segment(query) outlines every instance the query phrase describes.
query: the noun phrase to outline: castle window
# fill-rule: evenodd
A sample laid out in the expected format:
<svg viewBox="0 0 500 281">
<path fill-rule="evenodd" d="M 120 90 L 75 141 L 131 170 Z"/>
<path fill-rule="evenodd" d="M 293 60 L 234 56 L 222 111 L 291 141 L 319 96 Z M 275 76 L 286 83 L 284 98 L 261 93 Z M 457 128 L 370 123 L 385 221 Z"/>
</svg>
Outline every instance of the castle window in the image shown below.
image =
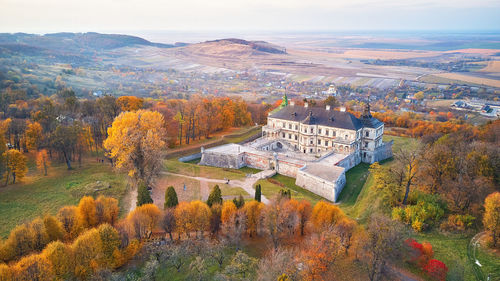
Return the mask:
<svg viewBox="0 0 500 281">
<path fill-rule="evenodd" d="M 285 138 L 285 133 L 282 133 L 282 137 Z"/>
<path fill-rule="evenodd" d="M 289 129 L 292 129 L 292 124 L 289 123 L 289 125 L 288 123 L 289 127 L 288 125 Z"/>
<path fill-rule="evenodd" d="M 310 144 L 313 144 L 313 139 L 310 139 Z"/>
<path fill-rule="evenodd" d="M 319 138 L 318 140 L 318 144 L 320 145 L 321 144 L 321 140 Z"/>
<path fill-rule="evenodd" d="M 322 129 L 319 129 L 318 132 L 318 134 L 321 134 L 322 133 Z"/>
<path fill-rule="evenodd" d="M 367 148 L 368 147 L 368 143 L 366 142 L 364 142 L 364 147 Z"/>
<path fill-rule="evenodd" d="M 295 130 L 298 130 L 298 125 L 295 125 Z"/>
<path fill-rule="evenodd" d="M 366 137 L 369 137 L 369 131 L 366 131 Z"/>
<path fill-rule="evenodd" d="M 295 136 L 295 140 L 298 140 L 298 136 L 296 134 Z"/>
<path fill-rule="evenodd" d="M 282 122 L 282 127 L 285 128 L 285 122 Z"/>
<path fill-rule="evenodd" d="M 312 147 L 310 150 L 310 153 L 314 152 L 313 151 Z"/>
<path fill-rule="evenodd" d="M 325 141 L 325 146 L 328 146 L 329 142 L 330 141 Z"/>
<path fill-rule="evenodd" d="M 291 134 L 287 135 L 289 136 L 289 140 L 290 138 L 291 140 L 292 136 Z"/>
<path fill-rule="evenodd" d="M 346 141 L 348 139 L 348 135 L 346 133 L 345 137 Z"/>
<path fill-rule="evenodd" d="M 336 131 L 332 131 L 332 136 L 336 137 L 334 136 L 336 136 Z"/>
<path fill-rule="evenodd" d="M 313 133 L 313 128 L 310 128 L 310 133 Z"/>
</svg>

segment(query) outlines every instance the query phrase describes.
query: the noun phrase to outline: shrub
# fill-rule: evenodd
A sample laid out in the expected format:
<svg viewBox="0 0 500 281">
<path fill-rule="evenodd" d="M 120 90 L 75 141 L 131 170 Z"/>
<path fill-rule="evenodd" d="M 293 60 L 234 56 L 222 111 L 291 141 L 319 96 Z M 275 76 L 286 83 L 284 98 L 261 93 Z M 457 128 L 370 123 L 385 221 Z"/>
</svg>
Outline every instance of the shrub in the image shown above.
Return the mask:
<svg viewBox="0 0 500 281">
<path fill-rule="evenodd" d="M 441 230 L 452 231 L 463 231 L 468 229 L 472 227 L 476 218 L 470 215 L 466 214 L 467 215 L 452 215 L 448 216 L 448 219 L 440 225 Z"/>
<path fill-rule="evenodd" d="M 419 232 L 424 230 L 428 228 L 438 222 L 442 217 L 444 215 L 445 209 L 444 205 L 439 199 L 436 195 L 421 194 L 416 200 L 416 204 L 403 207 L 397 207 L 393 208 L 392 213 L 392 218 L 412 226 L 414 230 Z"/>
<path fill-rule="evenodd" d="M 447 266 L 442 262 L 438 260 L 434 259 L 432 259 L 425 265 L 424 270 L 433 280 L 437 280 L 442 281 L 446 280 L 446 277 L 448 270 Z"/>
</svg>

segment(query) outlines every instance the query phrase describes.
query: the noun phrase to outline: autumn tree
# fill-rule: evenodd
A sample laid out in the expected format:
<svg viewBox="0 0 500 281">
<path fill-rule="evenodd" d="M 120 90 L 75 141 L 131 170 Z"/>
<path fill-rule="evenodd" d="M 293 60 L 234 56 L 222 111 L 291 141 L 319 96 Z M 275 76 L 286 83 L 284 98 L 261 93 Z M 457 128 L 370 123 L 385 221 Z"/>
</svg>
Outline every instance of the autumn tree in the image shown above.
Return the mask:
<svg viewBox="0 0 500 281">
<path fill-rule="evenodd" d="M 297 211 L 299 216 L 299 223 L 300 235 L 304 237 L 305 228 L 306 224 L 309 220 L 311 216 L 312 210 L 311 203 L 310 205 L 309 201 L 302 199 L 299 203 L 297 207 Z"/>
<path fill-rule="evenodd" d="M 210 223 L 211 211 L 207 204 L 198 200 L 190 202 L 190 210 L 192 221 L 193 230 L 199 232 L 200 236 L 203 237 L 203 232 L 209 228 Z"/>
<path fill-rule="evenodd" d="M 177 206 L 179 202 L 178 201 L 178 197 L 176 192 L 173 186 L 169 186 L 166 191 L 165 194 L 165 200 L 164 207 L 165 209 L 169 208 L 173 208 Z"/>
<path fill-rule="evenodd" d="M 384 268 L 387 262 L 392 260 L 402 253 L 401 248 L 405 239 L 402 226 L 399 223 L 381 215 L 373 215 L 368 226 L 367 231 L 368 236 L 366 241 L 365 248 L 367 252 L 368 260 L 368 273 L 370 281 L 379 280 L 382 276 Z"/>
<path fill-rule="evenodd" d="M 78 218 L 78 208 L 74 206 L 65 206 L 58 211 L 57 217 L 60 222 L 61 222 L 66 234 L 66 239 L 69 240 L 69 239 L 74 237 L 78 234 L 80 226 Z"/>
<path fill-rule="evenodd" d="M 219 204 L 215 204 L 210 207 L 211 213 L 210 220 L 210 224 L 209 228 L 212 235 L 216 235 L 219 231 L 220 230 L 222 221 L 221 222 L 222 206 Z"/>
<path fill-rule="evenodd" d="M 340 208 L 332 204 L 323 201 L 319 201 L 321 202 L 316 203 L 312 211 L 311 216 L 311 220 L 312 224 L 315 228 L 315 229 L 319 231 L 323 229 L 332 227 L 345 216 Z"/>
<path fill-rule="evenodd" d="M 124 112 L 114 119 L 112 126 L 108 130 L 108 137 L 104 142 L 104 147 L 108 151 L 107 155 L 115 161 L 116 168 L 127 171 L 129 176 L 137 181 L 141 180 L 145 183 L 147 187 L 151 187 L 152 182 L 162 169 L 162 155 L 164 151 L 166 133 L 163 125 L 164 121 L 160 113 L 147 110 L 139 110 L 134 112 Z"/>
<path fill-rule="evenodd" d="M 65 229 L 64 228 L 61 222 L 55 217 L 50 215 L 46 215 L 43 220 L 44 227 L 48 238 L 48 241 L 55 241 L 60 240 L 62 241 L 66 235 Z"/>
<path fill-rule="evenodd" d="M 190 237 L 190 233 L 193 229 L 193 225 L 191 213 L 191 208 L 189 203 L 187 202 L 180 202 L 178 206 L 175 209 L 175 217 L 177 229 L 177 231 L 179 235 L 179 241 L 180 239 L 180 235 L 183 233 Z"/>
<path fill-rule="evenodd" d="M 68 279 L 73 275 L 74 269 L 74 260 L 72 248 L 68 245 L 59 241 L 54 241 L 47 245 L 47 247 L 43 250 L 42 255 L 48 259 L 51 264 L 52 269 L 56 278 L 63 280 Z"/>
<path fill-rule="evenodd" d="M 483 224 L 486 230 L 491 233 L 492 244 L 495 248 L 500 235 L 500 192 L 494 192 L 486 197 L 484 205 L 485 212 L 483 218 Z"/>
<path fill-rule="evenodd" d="M 210 193 L 208 198 L 207 200 L 207 204 L 210 208 L 213 204 L 222 204 L 223 200 L 221 191 L 218 185 L 215 185 Z"/>
<path fill-rule="evenodd" d="M 101 224 L 106 223 L 113 225 L 117 222 L 119 213 L 119 209 L 118 200 L 111 197 L 100 196 L 95 200 L 96 214 L 97 224 Z"/>
<path fill-rule="evenodd" d="M 14 267 L 14 272 L 15 280 L 35 280 L 46 281 L 53 280 L 54 274 L 49 260 L 45 256 L 37 254 L 33 254 L 23 258 L 18 261 Z"/>
<path fill-rule="evenodd" d="M 77 210 L 77 216 L 79 225 L 84 228 L 89 228 L 94 227 L 97 223 L 96 209 L 96 205 L 95 201 L 92 197 L 88 196 L 84 196 L 80 201 Z"/>
<path fill-rule="evenodd" d="M 243 208 L 244 213 L 245 211 L 246 217 L 246 230 L 250 237 L 257 235 L 260 231 L 261 226 L 262 228 L 262 220 L 263 216 L 262 216 L 264 208 L 264 204 L 260 202 L 253 200 L 255 201 L 248 202 Z"/>
<path fill-rule="evenodd" d="M 169 234 L 171 241 L 173 241 L 173 238 L 172 233 L 175 229 L 176 228 L 175 209 L 171 208 L 166 208 L 163 212 L 159 222 L 160 227 L 167 233 Z"/>
<path fill-rule="evenodd" d="M 62 155 L 64 159 L 67 166 L 68 170 L 72 169 L 71 163 L 72 159 L 72 154 L 75 150 L 77 144 L 80 127 L 76 124 L 71 125 L 64 125 L 60 124 L 55 130 L 51 136 L 51 143 L 53 148 Z"/>
<path fill-rule="evenodd" d="M 75 264 L 75 275 L 80 279 L 86 279 L 93 274 L 99 265 L 96 259 L 101 254 L 102 246 L 100 236 L 98 231 L 95 227 L 91 229 L 86 231 L 76 238 L 72 244 L 72 248 L 74 256 Z"/>
<path fill-rule="evenodd" d="M 141 109 L 143 105 L 143 99 L 135 96 L 120 96 L 116 101 L 116 102 L 120 107 L 122 111 L 135 111 Z"/>
<path fill-rule="evenodd" d="M 300 277 L 299 262 L 301 261 L 297 258 L 301 255 L 296 251 L 291 249 L 287 249 L 280 247 L 276 250 L 274 250 L 268 255 L 267 255 L 261 259 L 258 265 L 257 276 L 257 280 L 261 281 L 274 280 L 301 280 Z M 283 276 L 285 276 L 290 279 L 278 279 Z"/>
<path fill-rule="evenodd" d="M 36 161 L 37 167 L 40 172 L 43 172 L 44 176 L 47 176 L 48 172 L 48 167 L 49 167 L 51 163 L 49 157 L 46 150 L 44 149 L 41 150 L 37 152 Z"/>
<path fill-rule="evenodd" d="M 161 211 L 153 204 L 145 204 L 138 207 L 128 214 L 127 219 L 133 227 L 135 234 L 138 239 L 149 239 L 151 236 L 154 229 L 158 224 L 161 215 Z"/>
<path fill-rule="evenodd" d="M 18 150 L 14 149 L 9 149 L 3 153 L 3 159 L 5 163 L 4 168 L 5 170 L 4 175 L 5 181 L 5 185 L 12 183 L 12 184 L 16 183 L 16 180 L 21 180 L 25 175 L 28 169 L 26 165 L 27 161 L 26 157 Z"/>
<path fill-rule="evenodd" d="M 43 133 L 43 129 L 40 123 L 27 121 L 26 129 L 25 134 L 25 138 L 26 148 L 29 150 L 35 150 L 39 148 L 41 141 L 42 143 Z"/>
</svg>

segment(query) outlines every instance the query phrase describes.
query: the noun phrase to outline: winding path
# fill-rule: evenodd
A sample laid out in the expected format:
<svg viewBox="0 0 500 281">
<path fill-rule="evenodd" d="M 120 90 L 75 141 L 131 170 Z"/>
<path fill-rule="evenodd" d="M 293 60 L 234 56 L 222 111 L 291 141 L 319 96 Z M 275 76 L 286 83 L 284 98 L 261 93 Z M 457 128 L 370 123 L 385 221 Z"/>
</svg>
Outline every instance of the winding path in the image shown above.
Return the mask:
<svg viewBox="0 0 500 281">
<path fill-rule="evenodd" d="M 240 187 L 246 191 L 249 195 L 253 195 L 255 193 L 254 184 L 260 179 L 268 177 L 274 175 L 276 171 L 266 170 L 247 177 L 243 180 L 230 180 L 229 185 L 233 187 Z M 207 177 L 197 177 L 167 172 L 163 172 L 163 174 L 183 177 L 193 179 L 200 181 L 200 193 L 203 201 L 207 201 L 209 193 L 208 182 L 222 183 L 226 184 L 227 182 L 226 180 L 206 178 Z M 270 202 L 263 194 L 260 201 L 268 205 Z"/>
</svg>

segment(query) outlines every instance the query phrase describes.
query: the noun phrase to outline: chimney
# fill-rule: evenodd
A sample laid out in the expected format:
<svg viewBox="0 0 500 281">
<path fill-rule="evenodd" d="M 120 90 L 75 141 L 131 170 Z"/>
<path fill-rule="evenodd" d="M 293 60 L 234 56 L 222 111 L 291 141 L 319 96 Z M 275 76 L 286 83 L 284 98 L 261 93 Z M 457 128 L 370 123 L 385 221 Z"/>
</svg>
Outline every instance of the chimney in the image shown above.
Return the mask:
<svg viewBox="0 0 500 281">
<path fill-rule="evenodd" d="M 295 102 L 294 101 L 290 101 L 290 106 L 294 106 L 295 104 Z"/>
<path fill-rule="evenodd" d="M 331 109 L 330 105 L 326 105 L 326 110 L 329 111 L 330 111 L 330 107 Z"/>
<path fill-rule="evenodd" d="M 308 108 L 308 103 L 306 101 L 304 104 L 305 109 L 306 108 Z"/>
<path fill-rule="evenodd" d="M 340 111 L 343 112 L 347 111 L 346 110 L 346 108 L 344 107 L 340 107 Z"/>
</svg>

